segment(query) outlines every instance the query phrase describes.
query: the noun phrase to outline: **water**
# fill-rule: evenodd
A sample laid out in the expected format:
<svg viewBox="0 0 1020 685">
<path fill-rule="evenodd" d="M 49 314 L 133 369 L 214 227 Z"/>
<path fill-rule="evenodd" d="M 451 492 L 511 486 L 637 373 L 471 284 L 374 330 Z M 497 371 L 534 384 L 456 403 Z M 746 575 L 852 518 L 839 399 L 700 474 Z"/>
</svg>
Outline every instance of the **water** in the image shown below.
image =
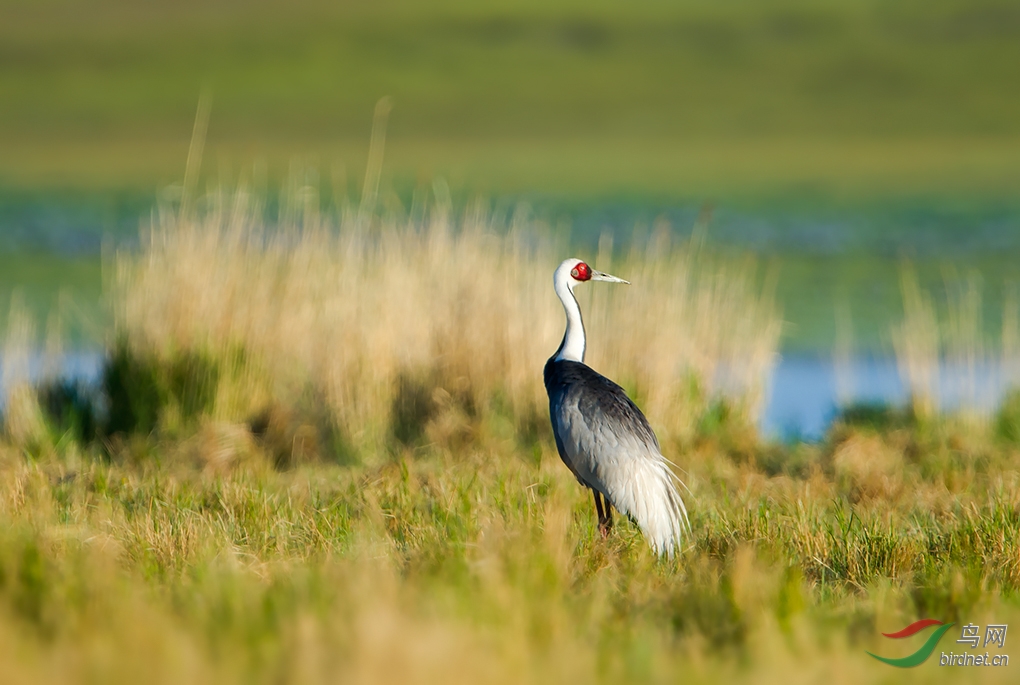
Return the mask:
<svg viewBox="0 0 1020 685">
<path fill-rule="evenodd" d="M 0 354 L 0 410 L 6 398 L 6 390 L 10 384 L 26 380 L 30 383 L 37 383 L 46 378 L 53 378 L 93 385 L 97 384 L 100 378 L 104 353 L 96 350 L 83 350 L 62 354 L 55 361 L 39 353 L 31 354 L 28 358 L 9 364 Z"/>
<path fill-rule="evenodd" d="M 763 419 L 763 432 L 771 437 L 817 439 L 822 436 L 841 405 L 847 401 L 868 402 L 901 405 L 906 402 L 908 395 L 893 358 L 862 358 L 851 360 L 845 372 L 839 371 L 831 358 L 811 356 L 784 356 L 774 371 Z M 853 386 L 849 387 L 846 376 L 853 378 Z"/>
<path fill-rule="evenodd" d="M 808 356 L 786 356 L 775 368 L 762 422 L 763 433 L 774 438 L 816 440 L 822 437 L 841 406 L 863 403 L 904 407 L 909 399 L 908 389 L 899 372 L 895 359 L 867 357 L 852 359 L 839 367 L 831 358 Z M 934 381 L 938 406 L 947 411 L 966 409 L 987 415 L 995 410 L 1013 385 L 1013 377 L 996 361 L 979 362 L 972 365 L 943 361 Z"/>
</svg>

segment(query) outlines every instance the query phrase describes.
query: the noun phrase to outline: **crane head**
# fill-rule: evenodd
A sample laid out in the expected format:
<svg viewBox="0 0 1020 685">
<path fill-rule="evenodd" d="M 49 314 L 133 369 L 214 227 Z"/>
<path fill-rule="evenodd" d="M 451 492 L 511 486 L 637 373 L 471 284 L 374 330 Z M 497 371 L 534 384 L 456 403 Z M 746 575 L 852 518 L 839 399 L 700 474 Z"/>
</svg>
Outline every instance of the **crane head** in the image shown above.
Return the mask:
<svg viewBox="0 0 1020 685">
<path fill-rule="evenodd" d="M 590 281 L 588 280 L 629 284 L 629 282 L 619 278 L 593 269 L 586 263 L 580 259 L 572 258 L 564 261 L 557 270 L 555 276 L 556 280 L 564 280 L 571 289 L 579 283 Z"/>
</svg>

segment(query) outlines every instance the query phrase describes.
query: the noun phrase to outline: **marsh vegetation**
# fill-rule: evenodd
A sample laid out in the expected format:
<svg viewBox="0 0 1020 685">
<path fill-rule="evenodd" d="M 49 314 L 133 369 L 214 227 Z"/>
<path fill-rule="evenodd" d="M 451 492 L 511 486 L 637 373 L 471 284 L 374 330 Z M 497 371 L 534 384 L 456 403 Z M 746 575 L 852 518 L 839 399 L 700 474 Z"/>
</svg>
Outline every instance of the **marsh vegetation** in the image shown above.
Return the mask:
<svg viewBox="0 0 1020 685">
<path fill-rule="evenodd" d="M 880 637 L 922 617 L 982 625 L 1020 621 L 1020 394 L 986 403 L 985 369 L 1006 389 L 1020 380 L 1020 334 L 1015 281 L 1020 12 L 1007 0 L 776 2 L 492 3 L 180 2 L 3 2 L 0 36 L 0 323 L 0 681 L 14 683 L 625 682 L 1013 681 L 1009 669 L 892 669 L 864 652 L 900 657 L 917 646 Z M 601 540 L 588 497 L 557 458 L 539 375 L 562 333 L 562 313 L 550 287 L 552 269 L 571 253 L 633 282 L 631 287 L 580 293 L 592 366 L 622 383 L 645 411 L 689 490 L 691 533 L 676 559 L 656 559 L 629 521 Z M 910 399 L 897 405 L 844 403 L 820 440 L 808 442 L 762 435 L 760 417 L 780 351 L 826 355 L 844 378 L 861 352 L 887 354 Z M 57 361 L 88 346 L 102 357 L 93 383 L 63 375 Z M 370 139 L 368 114 L 383 94 L 393 96 L 385 174 L 379 125 Z"/>
<path fill-rule="evenodd" d="M 906 279 L 907 317 L 897 330 L 898 352 L 918 392 L 911 407 L 848 407 L 820 444 L 776 443 L 760 438 L 755 420 L 778 348 L 781 324 L 768 274 L 752 260 L 717 255 L 696 240 L 672 245 L 665 233 L 624 249 L 604 241 L 594 265 L 628 276 L 631 288 L 592 293 L 584 302 L 592 365 L 619 379 L 642 405 L 690 489 L 692 535 L 676 560 L 655 559 L 634 526 L 624 521 L 607 542 L 599 538 L 586 493 L 558 462 L 538 373 L 563 331 L 549 276 L 565 247 L 539 226 L 524 222 L 501 225 L 483 210 L 456 213 L 439 201 L 399 220 L 352 209 L 324 215 L 310 199 L 267 227 L 257 198 L 243 189 L 163 209 L 142 237 L 141 248 L 108 255 L 104 278 L 112 322 L 100 388 L 81 387 L 50 378 L 35 386 L 15 381 L 34 340 L 31 318 L 15 305 L 5 355 L 4 433 L 0 449 L 0 613 L 5 679 L 11 682 L 123 681 L 260 682 L 638 681 L 755 682 L 802 677 L 852 682 L 901 676 L 863 653 L 883 649 L 879 635 L 926 615 L 956 621 L 1009 623 L 1018 612 L 1020 414 L 1013 398 L 992 417 L 947 413 L 924 395 L 924 371 L 980 334 L 971 302 L 944 314 Z M 59 325 L 50 322 L 50 350 L 59 349 Z"/>
</svg>

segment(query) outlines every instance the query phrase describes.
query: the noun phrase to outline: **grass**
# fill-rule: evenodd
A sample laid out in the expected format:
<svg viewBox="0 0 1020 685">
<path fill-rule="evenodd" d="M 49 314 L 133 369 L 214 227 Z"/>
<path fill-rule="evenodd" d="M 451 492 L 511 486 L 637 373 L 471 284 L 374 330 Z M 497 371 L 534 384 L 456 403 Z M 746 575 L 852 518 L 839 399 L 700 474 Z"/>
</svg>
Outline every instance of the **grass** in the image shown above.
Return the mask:
<svg viewBox="0 0 1020 685">
<path fill-rule="evenodd" d="M 901 284 L 903 296 L 903 318 L 891 331 L 900 373 L 910 393 L 915 414 L 928 416 L 949 410 L 963 413 L 987 410 L 1001 392 L 1017 385 L 1017 303 L 1012 291 L 1005 294 L 997 321 L 999 328 L 994 336 L 989 335 L 989 326 L 984 320 L 987 308 L 983 298 L 981 279 L 975 273 L 963 278 L 948 270 L 941 288 L 933 292 L 921 287 L 916 270 L 908 263 L 901 266 Z"/>
<path fill-rule="evenodd" d="M 922 616 L 982 625 L 1015 622 L 1020 577 L 1017 401 L 1006 402 L 992 422 L 884 408 L 848 409 L 820 445 L 770 444 L 756 436 L 753 417 L 778 344 L 780 318 L 754 264 L 712 254 L 698 241 L 672 246 L 663 232 L 628 251 L 603 243 L 594 265 L 630 278 L 633 287 L 581 292 L 593 365 L 623 382 L 644 408 L 689 488 L 692 531 L 678 559 L 656 559 L 634 526 L 623 520 L 606 542 L 598 535 L 589 498 L 558 460 L 537 372 L 560 338 L 562 322 L 548 279 L 562 252 L 541 227 L 520 223 L 503 230 L 482 210 L 455 217 L 443 202 L 423 204 L 408 215 L 369 214 L 351 206 L 338 216 L 321 215 L 316 197 L 298 190 L 273 229 L 263 224 L 257 199 L 243 191 L 162 209 L 137 250 L 110 255 L 105 281 L 113 318 L 101 399 L 51 380 L 39 388 L 9 383 L 0 448 L 0 665 L 9 682 L 326 682 L 769 681 L 898 682 L 906 675 L 864 654 L 905 655 L 914 648 L 880 638 Z M 937 669 L 936 657 L 905 676 L 928 682 L 1009 680 L 1009 669 Z M 30 318 L 17 304 L 4 357 L 8 384 L 32 343 Z"/>
<path fill-rule="evenodd" d="M 915 425 L 885 435 L 855 424 L 841 427 L 820 448 L 801 448 L 776 463 L 766 447 L 742 455 L 705 438 L 678 456 L 688 473 L 693 528 L 688 547 L 676 562 L 656 561 L 634 527 L 625 521 L 607 543 L 599 538 L 588 499 L 559 462 L 547 437 L 541 441 L 539 459 L 500 442 L 474 443 L 457 450 L 431 447 L 374 467 L 342 467 L 320 463 L 279 470 L 252 438 L 226 426 L 208 426 L 183 445 L 136 445 L 141 454 L 119 453 L 112 463 L 80 451 L 70 440 L 35 458 L 8 447 L 3 455 L 0 506 L 7 523 L 0 537 L 0 614 L 6 678 L 11 682 L 128 681 L 146 679 L 231 682 L 558 681 L 581 678 L 630 682 L 725 679 L 730 682 L 900 680 L 905 674 L 872 660 L 863 651 L 899 656 L 913 650 L 878 637 L 921 616 L 981 624 L 1014 622 L 1020 577 L 1015 449 L 946 424 L 926 428 Z M 192 460 L 197 455 L 237 449 L 239 442 L 252 451 L 242 464 Z M 928 682 L 960 679 L 929 662 L 910 675 Z M 1009 669 L 980 669 L 963 677 L 1005 683 Z"/>
</svg>

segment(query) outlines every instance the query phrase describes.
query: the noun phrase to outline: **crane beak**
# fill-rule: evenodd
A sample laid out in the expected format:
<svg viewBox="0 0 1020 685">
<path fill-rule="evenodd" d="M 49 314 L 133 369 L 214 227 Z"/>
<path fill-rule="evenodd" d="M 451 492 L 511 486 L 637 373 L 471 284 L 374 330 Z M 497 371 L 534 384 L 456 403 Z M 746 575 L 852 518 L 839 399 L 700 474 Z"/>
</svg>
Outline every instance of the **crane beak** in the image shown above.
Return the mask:
<svg viewBox="0 0 1020 685">
<path fill-rule="evenodd" d="M 600 281 L 616 283 L 630 284 L 630 282 L 620 278 L 601 272 L 592 269 L 591 274 L 591 280 L 596 281 Z"/>
</svg>

